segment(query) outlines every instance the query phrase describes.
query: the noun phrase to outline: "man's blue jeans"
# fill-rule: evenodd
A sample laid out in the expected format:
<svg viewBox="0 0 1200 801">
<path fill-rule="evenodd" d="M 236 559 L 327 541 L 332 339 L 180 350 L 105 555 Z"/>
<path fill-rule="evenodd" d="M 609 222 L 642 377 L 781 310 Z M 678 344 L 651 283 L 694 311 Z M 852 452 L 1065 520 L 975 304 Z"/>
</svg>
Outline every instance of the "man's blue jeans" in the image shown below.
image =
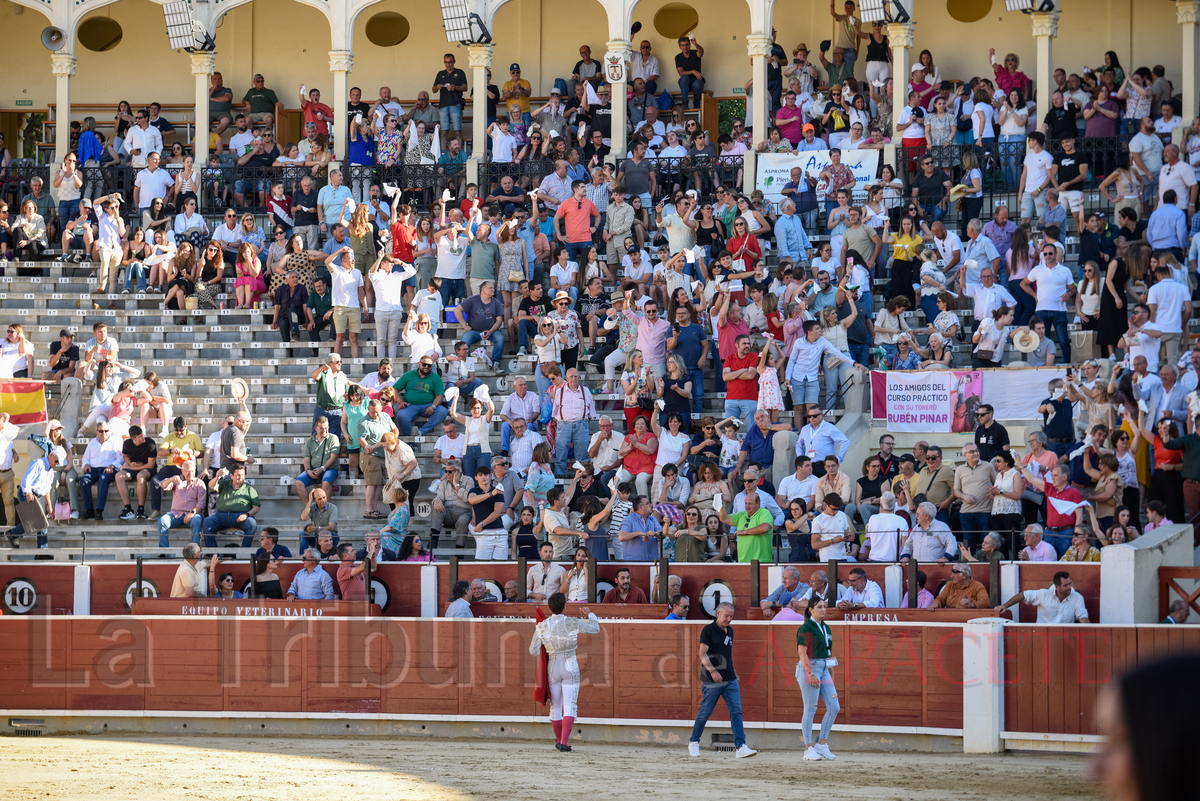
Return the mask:
<svg viewBox="0 0 1200 801">
<path fill-rule="evenodd" d="M 790 380 L 792 400 L 794 406 L 799 406 L 802 404 L 817 403 L 819 399 L 820 387 L 819 379 L 815 377 L 810 379 Z M 802 420 L 797 423 L 798 428 L 804 424 Z"/>
<path fill-rule="evenodd" d="M 199 545 L 203 522 L 203 517 L 199 514 L 194 514 L 189 524 L 184 522 L 182 517 L 177 518 L 168 513 L 161 516 L 158 521 L 159 541 L 159 548 L 169 547 L 169 531 L 173 528 L 181 528 L 190 527 L 192 534 L 192 542 Z"/>
<path fill-rule="evenodd" d="M 517 324 L 517 328 L 518 348 L 529 351 L 529 344 L 530 338 L 536 336 L 537 332 L 537 323 L 532 320 L 519 320 Z"/>
<path fill-rule="evenodd" d="M 856 62 L 857 54 L 857 49 L 851 48 L 844 48 L 844 63 L 850 66 L 852 72 L 853 72 L 853 68 Z"/>
<path fill-rule="evenodd" d="M 684 75 L 679 77 L 679 85 L 681 93 L 681 101 L 684 107 L 688 108 L 688 95 L 691 94 L 693 99 L 691 108 L 700 108 L 702 101 L 702 95 L 705 84 L 705 80 L 701 79 L 697 80 L 692 75 Z"/>
<path fill-rule="evenodd" d="M 240 529 L 243 533 L 242 548 L 250 547 L 257 529 L 257 523 L 254 517 L 250 516 L 241 522 L 237 522 L 242 513 L 234 512 L 217 512 L 204 519 L 203 523 L 204 543 L 205 547 L 216 547 L 215 535 L 217 531 L 225 529 Z"/>
<path fill-rule="evenodd" d="M 586 256 L 587 250 L 592 247 L 592 240 L 578 242 L 569 242 L 565 245 L 567 249 L 569 260 L 574 261 L 579 264 L 584 264 L 587 262 L 582 257 Z"/>
<path fill-rule="evenodd" d="M 919 203 L 927 219 L 927 223 L 931 224 L 943 219 L 946 213 L 946 208 L 938 203 Z"/>
<path fill-rule="evenodd" d="M 465 298 L 466 288 L 465 279 L 455 279 L 443 278 L 440 290 L 444 308 L 448 308 L 453 305 L 451 299 L 456 298 L 460 299 Z M 450 319 L 449 314 L 446 318 Z"/>
<path fill-rule="evenodd" d="M 1037 310 L 1036 316 L 1044 322 L 1047 337 L 1051 336 L 1051 331 L 1053 327 L 1055 339 L 1062 351 L 1062 363 L 1071 364 L 1071 351 L 1070 336 L 1067 329 L 1067 315 L 1066 311 Z"/>
<path fill-rule="evenodd" d="M 1043 538 L 1045 542 L 1054 548 L 1058 558 L 1061 559 L 1071 544 L 1074 529 L 1069 527 L 1063 527 L 1065 528 L 1045 529 Z"/>
<path fill-rule="evenodd" d="M 704 379 L 703 370 L 699 368 L 689 368 L 689 377 L 692 384 L 692 412 L 693 418 L 698 420 L 702 414 L 703 410 L 704 390 Z"/>
<path fill-rule="evenodd" d="M 342 409 L 325 409 L 316 405 L 314 408 L 312 424 L 312 430 L 314 434 L 317 418 L 323 416 L 327 418 L 329 427 L 328 432 L 342 439 L 341 425 L 342 419 Z M 342 443 L 350 447 L 357 447 L 357 444 Z"/>
<path fill-rule="evenodd" d="M 850 355 L 857 364 L 867 367 L 869 363 L 870 350 L 870 346 L 866 344 L 849 344 L 848 347 Z"/>
<path fill-rule="evenodd" d="M 507 452 L 509 448 L 512 428 L 508 422 L 502 422 L 501 427 L 501 450 Z M 538 431 L 539 427 L 538 422 L 530 423 L 527 422 L 528 429 L 534 431 Z"/>
<path fill-rule="evenodd" d="M 757 409 L 757 400 L 738 400 L 726 398 L 724 402 L 724 416 L 740 418 L 742 422 L 743 427 L 747 427 L 752 420 Z"/>
<path fill-rule="evenodd" d="M 106 472 L 105 468 L 93 467 L 83 472 L 78 481 L 78 487 L 81 493 L 86 511 L 98 510 L 102 512 L 105 508 L 109 486 L 115 479 L 116 474 Z M 94 507 L 91 492 L 92 484 L 98 484 L 97 496 Z"/>
<path fill-rule="evenodd" d="M 425 411 L 429 408 L 429 404 L 411 404 L 396 413 L 395 422 L 402 435 L 407 436 L 412 435 L 412 426 L 417 418 L 425 415 Z M 419 433 L 426 436 L 438 426 L 449 412 L 445 406 L 437 406 L 429 416 L 427 422 L 419 428 Z"/>
<path fill-rule="evenodd" d="M 555 467 L 556 473 L 567 473 L 568 446 L 573 444 L 575 459 L 582 462 L 587 460 L 588 434 L 588 424 L 587 420 L 569 421 L 559 420 L 557 427 L 555 458 Z"/>
<path fill-rule="evenodd" d="M 505 342 L 505 334 L 502 327 L 489 335 L 489 340 L 493 345 L 491 356 L 492 362 L 498 362 L 503 354 L 503 350 Z M 479 332 L 471 330 L 464 333 L 462 337 L 463 342 L 470 345 L 483 341 L 483 335 Z"/>
<path fill-rule="evenodd" d="M 144 292 L 147 287 L 147 282 L 148 268 L 143 264 L 139 262 L 131 262 L 126 268 L 126 273 L 125 288 L 132 291 L 133 285 L 133 279 L 136 277 L 137 288 L 139 292 Z"/>
<path fill-rule="evenodd" d="M 961 532 L 965 543 L 969 549 L 973 550 L 979 546 L 984 535 L 990 530 L 989 525 L 990 514 L 986 513 L 970 513 L 960 512 Z"/>
<path fill-rule="evenodd" d="M 702 702 L 690 738 L 691 742 L 699 743 L 706 724 L 714 709 L 719 698 L 724 698 L 728 711 L 735 742 L 735 747 L 740 748 L 745 742 L 739 682 L 736 678 L 732 681 L 717 683 L 702 683 Z"/>
</svg>

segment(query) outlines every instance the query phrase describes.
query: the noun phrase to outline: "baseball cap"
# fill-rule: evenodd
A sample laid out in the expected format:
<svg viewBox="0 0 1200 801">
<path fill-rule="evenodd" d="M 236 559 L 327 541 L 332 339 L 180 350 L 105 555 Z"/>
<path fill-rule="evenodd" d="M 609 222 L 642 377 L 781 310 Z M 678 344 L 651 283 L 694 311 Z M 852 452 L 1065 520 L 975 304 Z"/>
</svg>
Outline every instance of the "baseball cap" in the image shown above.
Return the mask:
<svg viewBox="0 0 1200 801">
<path fill-rule="evenodd" d="M 515 204 L 509 203 L 505 205 L 503 212 L 505 218 L 511 218 L 514 214 L 516 210 Z"/>
<path fill-rule="evenodd" d="M 73 338 L 74 334 L 66 328 L 60 330 L 59 337 Z"/>
<path fill-rule="evenodd" d="M 916 461 L 915 457 L 911 454 L 902 454 L 899 459 L 900 462 L 907 462 L 911 463 L 915 465 Z"/>
<path fill-rule="evenodd" d="M 805 124 L 802 128 L 802 132 L 813 131 L 815 132 L 815 128 L 813 124 Z"/>
<path fill-rule="evenodd" d="M 81 205 L 86 208 L 92 208 L 93 204 L 91 200 L 87 198 L 82 198 L 80 201 Z"/>
<path fill-rule="evenodd" d="M 510 72 L 517 71 L 519 72 L 521 69 L 519 63 L 514 62 L 510 65 L 509 70 Z"/>
<path fill-rule="evenodd" d="M 550 91 L 550 95 L 561 95 L 562 93 L 559 87 L 555 86 Z"/>
</svg>

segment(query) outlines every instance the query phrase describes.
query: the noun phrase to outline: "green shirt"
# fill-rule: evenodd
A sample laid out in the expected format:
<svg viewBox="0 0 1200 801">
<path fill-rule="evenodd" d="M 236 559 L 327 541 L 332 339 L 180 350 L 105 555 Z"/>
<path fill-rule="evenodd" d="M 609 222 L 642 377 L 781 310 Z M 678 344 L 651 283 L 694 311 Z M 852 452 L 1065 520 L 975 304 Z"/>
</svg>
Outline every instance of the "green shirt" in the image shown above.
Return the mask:
<svg viewBox="0 0 1200 801">
<path fill-rule="evenodd" d="M 332 502 L 327 502 L 324 511 L 317 509 L 315 503 L 310 503 L 309 518 L 305 526 L 310 525 L 315 526 L 318 530 L 327 525 L 332 525 L 332 529 L 336 531 L 339 515 L 337 507 Z"/>
<path fill-rule="evenodd" d="M 432 403 L 435 398 L 443 394 L 444 388 L 441 376 L 431 371 L 427 377 L 422 378 L 417 370 L 411 370 L 403 375 L 394 386 L 397 396 L 408 404 L 419 405 L 427 405 Z"/>
<path fill-rule="evenodd" d="M 805 646 L 810 659 L 827 659 L 831 655 L 832 639 L 832 634 L 829 626 L 822 621 L 817 621 L 810 617 L 797 629 L 796 640 L 798 646 Z"/>
<path fill-rule="evenodd" d="M 240 488 L 235 490 L 231 479 L 227 478 L 218 482 L 218 496 L 217 511 L 241 514 L 246 513 L 253 507 L 259 505 L 259 497 L 254 487 L 248 481 L 244 482 Z"/>
<path fill-rule="evenodd" d="M 344 372 L 339 371 L 326 370 L 317 376 L 317 391 L 316 400 L 317 406 L 327 410 L 340 410 L 345 402 L 345 394 L 348 388 L 349 382 Z"/>
<path fill-rule="evenodd" d="M 367 445 L 374 446 L 378 444 L 386 432 L 398 430 L 393 420 L 381 411 L 377 419 L 373 420 L 368 416 L 361 421 L 358 426 L 359 439 L 365 441 Z M 377 449 L 372 455 L 380 459 L 384 457 L 384 449 Z"/>
<path fill-rule="evenodd" d="M 766 534 L 748 536 L 740 534 L 737 539 L 739 562 L 748 562 L 755 560 L 765 563 L 773 561 L 772 545 L 773 531 L 773 516 L 768 509 L 761 507 L 751 516 L 745 511 L 732 514 L 733 525 L 738 531 L 755 528 L 764 524 L 768 525 L 768 530 Z"/>
<path fill-rule="evenodd" d="M 499 249 L 497 245 L 487 241 L 481 241 L 477 239 L 471 244 L 471 257 L 472 261 L 470 274 L 470 278 L 496 280 L 496 265 L 499 260 Z"/>
<path fill-rule="evenodd" d="M 1200 481 L 1200 436 L 1193 433 L 1176 438 L 1164 443 L 1164 447 L 1169 450 L 1183 450 L 1182 467 L 1183 478 Z"/>
<path fill-rule="evenodd" d="M 328 288 L 324 296 L 320 295 L 314 290 L 309 290 L 308 299 L 306 305 L 312 312 L 315 321 L 319 323 L 325 314 L 333 309 L 331 297 L 331 293 Z"/>
<path fill-rule="evenodd" d="M 315 436 L 308 439 L 305 445 L 303 456 L 309 459 L 311 469 L 322 469 L 331 456 L 339 452 L 340 442 L 339 438 L 331 433 L 327 433 L 326 437 L 322 440 L 317 440 Z"/>
<path fill-rule="evenodd" d="M 258 114 L 275 112 L 275 106 L 278 101 L 276 94 L 272 90 L 264 88 L 260 90 L 253 87 L 246 92 L 242 101 L 248 101 L 250 105 L 250 113 Z"/>
</svg>

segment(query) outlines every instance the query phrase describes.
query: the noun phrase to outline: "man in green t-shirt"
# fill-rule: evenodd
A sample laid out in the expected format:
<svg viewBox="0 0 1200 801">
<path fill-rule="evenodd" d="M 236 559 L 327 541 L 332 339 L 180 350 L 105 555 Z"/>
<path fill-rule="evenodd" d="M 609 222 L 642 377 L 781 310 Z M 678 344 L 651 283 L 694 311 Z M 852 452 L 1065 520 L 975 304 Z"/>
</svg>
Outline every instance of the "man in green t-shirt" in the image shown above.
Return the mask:
<svg viewBox="0 0 1200 801">
<path fill-rule="evenodd" d="M 216 547 L 215 535 L 218 530 L 235 528 L 243 531 L 242 548 L 250 547 L 257 529 L 257 523 L 254 516 L 259 512 L 259 497 L 254 487 L 246 481 L 245 466 L 236 466 L 231 472 L 219 471 L 209 484 L 209 491 L 218 493 L 217 512 L 205 518 L 203 527 L 205 547 Z"/>
<path fill-rule="evenodd" d="M 419 417 L 427 417 L 427 421 L 419 430 L 420 435 L 427 435 L 439 425 L 449 412 L 442 404 L 444 388 L 441 376 L 433 372 L 433 358 L 426 356 L 421 358 L 416 370 L 405 373 L 393 386 L 398 399 L 394 407 L 400 409 L 396 414 L 396 423 L 401 433 L 405 436 L 411 435 L 413 422 Z"/>
<path fill-rule="evenodd" d="M 283 107 L 273 90 L 264 87 L 264 77 L 260 74 L 256 74 L 253 79 L 252 87 L 244 94 L 245 110 L 247 118 L 256 126 L 260 125 L 273 129 L 276 113 L 280 113 Z"/>
<path fill-rule="evenodd" d="M 333 310 L 332 295 L 327 281 L 321 277 L 314 279 L 313 290 L 309 292 L 306 304 L 306 328 L 311 342 L 316 343 L 321 341 L 321 331 L 326 328 L 330 329 L 330 335 L 326 335 L 326 341 L 332 339 L 333 327 Z M 319 351 L 314 347 L 312 355 L 317 356 Z"/>
<path fill-rule="evenodd" d="M 772 540 L 774 524 L 773 516 L 769 510 L 762 507 L 757 492 L 750 492 L 745 494 L 745 511 L 729 515 L 721 505 L 720 512 L 721 521 L 731 526 L 730 536 L 737 537 L 738 562 L 748 562 L 755 560 L 762 562 L 773 562 Z"/>
<path fill-rule="evenodd" d="M 316 406 L 313 413 L 313 433 L 316 434 L 316 420 L 323 416 L 327 418 L 330 431 L 341 432 L 342 413 L 349 381 L 341 369 L 341 357 L 334 351 L 327 356 L 325 363 L 314 370 L 311 377 L 316 383 Z"/>
</svg>

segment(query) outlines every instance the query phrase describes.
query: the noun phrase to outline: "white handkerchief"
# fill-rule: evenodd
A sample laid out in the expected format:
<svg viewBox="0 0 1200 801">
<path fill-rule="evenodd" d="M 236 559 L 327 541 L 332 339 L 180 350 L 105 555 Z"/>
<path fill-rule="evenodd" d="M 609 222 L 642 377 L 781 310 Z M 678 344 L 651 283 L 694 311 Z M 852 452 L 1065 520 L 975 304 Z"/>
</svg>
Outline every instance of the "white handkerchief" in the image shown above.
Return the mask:
<svg viewBox="0 0 1200 801">
<path fill-rule="evenodd" d="M 1077 503 L 1057 498 L 1049 498 L 1049 501 L 1059 514 L 1066 515 L 1073 514 L 1076 509 L 1084 507 L 1090 506 L 1089 502 L 1085 501 Z"/>
</svg>

